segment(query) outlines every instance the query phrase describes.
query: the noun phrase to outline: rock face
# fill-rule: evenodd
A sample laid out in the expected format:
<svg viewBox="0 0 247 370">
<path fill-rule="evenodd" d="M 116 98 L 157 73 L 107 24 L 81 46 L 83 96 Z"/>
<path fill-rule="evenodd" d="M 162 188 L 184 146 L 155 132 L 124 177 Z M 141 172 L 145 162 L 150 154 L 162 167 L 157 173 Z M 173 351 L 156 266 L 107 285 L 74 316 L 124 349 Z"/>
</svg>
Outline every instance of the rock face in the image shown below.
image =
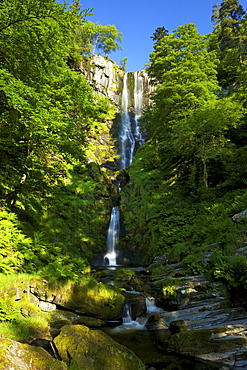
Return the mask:
<svg viewBox="0 0 247 370">
<path fill-rule="evenodd" d="M 67 366 L 60 361 L 55 359 L 46 351 L 40 347 L 36 347 L 21 343 L 11 340 L 4 338 L 0 338 L 0 369 L 7 370 L 58 370 L 66 370 Z"/>
<path fill-rule="evenodd" d="M 92 280 L 86 280 L 80 284 L 70 283 L 65 284 L 59 287 L 53 288 L 49 287 L 47 282 L 43 280 L 33 280 L 31 286 L 31 293 L 33 294 L 42 302 L 44 301 L 69 310 L 74 311 L 77 313 L 86 315 L 105 320 L 120 319 L 124 302 L 124 297 L 118 293 L 111 287 L 106 287 L 105 285 Z"/>
<path fill-rule="evenodd" d="M 97 92 L 106 96 L 115 104 L 119 107 L 120 101 L 120 94 L 122 87 L 122 83 L 123 79 L 124 71 L 111 60 L 107 59 L 100 55 L 93 55 L 92 57 L 83 63 L 80 67 L 80 69 L 85 76 L 87 80 L 94 88 Z"/>
<path fill-rule="evenodd" d="M 62 360 L 72 367 L 77 369 L 88 370 L 144 370 L 145 366 L 133 352 L 119 344 L 102 332 L 98 330 L 91 330 L 85 326 L 77 325 L 65 326 L 62 329 L 60 334 L 56 337 L 54 341 Z"/>
<path fill-rule="evenodd" d="M 178 268 L 174 270 L 181 276 L 179 278 L 174 278 L 174 285 L 168 294 L 164 287 L 161 293 L 158 281 L 154 282 L 154 290 L 157 285 L 160 304 L 168 310 L 154 315 L 149 319 L 147 326 L 156 333 L 160 331 L 160 334 L 156 334 L 161 347 L 166 351 L 179 354 L 192 356 L 196 359 L 207 363 L 213 365 L 217 368 L 223 366 L 222 369 L 247 369 L 247 311 L 241 307 L 232 307 L 232 303 L 223 295 L 216 283 L 213 283 L 207 280 L 204 275 L 186 276 L 182 276 L 182 272 Z M 169 331 L 169 335 L 161 335 L 162 331 L 166 332 Z M 169 265 L 167 265 L 167 272 L 169 269 Z"/>
<path fill-rule="evenodd" d="M 107 96 L 111 101 L 113 103 L 120 109 L 121 104 L 121 100 L 123 85 L 124 71 L 114 62 L 109 59 L 107 59 L 101 55 L 94 55 L 89 59 L 85 60 L 81 66 L 80 65 L 80 70 L 85 76 L 90 85 L 94 88 L 97 93 Z M 154 89 L 150 84 L 150 80 L 146 71 L 144 70 L 140 72 L 143 80 L 143 96 L 144 106 L 148 105 L 150 97 Z M 129 112 L 133 111 L 134 82 L 134 72 L 130 72 L 128 75 L 128 85 L 130 93 L 130 102 L 132 102 L 129 107 Z"/>
</svg>

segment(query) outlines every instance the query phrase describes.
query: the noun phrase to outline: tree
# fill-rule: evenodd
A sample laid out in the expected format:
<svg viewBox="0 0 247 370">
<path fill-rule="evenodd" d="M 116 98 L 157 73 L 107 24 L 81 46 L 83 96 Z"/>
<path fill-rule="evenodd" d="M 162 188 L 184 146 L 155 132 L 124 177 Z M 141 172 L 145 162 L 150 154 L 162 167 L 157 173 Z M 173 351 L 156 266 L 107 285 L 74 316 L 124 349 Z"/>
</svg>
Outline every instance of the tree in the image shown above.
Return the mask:
<svg viewBox="0 0 247 370">
<path fill-rule="evenodd" d="M 162 27 L 158 27 L 150 38 L 152 38 L 155 44 L 157 44 L 163 37 L 168 35 L 169 31 L 163 26 Z M 154 47 L 155 49 L 155 46 Z"/>
<path fill-rule="evenodd" d="M 220 83 L 224 88 L 236 82 L 238 79 L 240 64 L 246 59 L 246 47 L 247 37 L 242 27 L 245 13 L 242 6 L 240 5 L 238 0 L 223 0 L 221 4 L 213 8 L 213 13 L 212 20 L 214 23 L 214 31 L 211 40 L 211 49 L 217 50 L 220 63 L 218 67 L 218 76 Z"/>
<path fill-rule="evenodd" d="M 170 34 L 163 37 L 151 55 L 151 63 L 148 69 L 149 73 L 158 83 L 153 98 L 153 103 L 144 115 L 142 121 L 149 135 L 149 143 L 153 148 L 153 152 L 156 160 L 150 161 L 150 166 L 162 170 L 164 174 L 189 187 L 196 188 L 200 185 L 207 187 L 213 183 L 210 171 L 217 164 L 221 163 L 224 168 L 224 157 L 231 151 L 227 149 L 230 144 L 226 134 L 237 123 L 240 116 L 239 110 L 241 110 L 238 103 L 234 104 L 228 100 L 220 101 L 215 93 L 219 90 L 216 75 L 217 60 L 214 52 L 208 51 L 208 40 L 200 35 L 193 24 L 185 24 Z"/>
<path fill-rule="evenodd" d="M 94 124 L 98 120 L 109 110 L 107 102 L 95 96 L 93 89 L 89 86 L 84 77 L 73 71 L 67 65 L 67 61 L 74 49 L 74 30 L 83 20 L 76 7 L 66 10 L 52 0 L 46 0 L 41 3 L 34 2 L 30 0 L 11 0 L 2 2 L 0 9 L 0 44 L 1 48 L 0 93 L 1 98 L 0 137 L 1 174 L 0 179 L 0 198 L 13 206 L 18 198 L 26 199 L 38 194 L 45 194 L 48 186 L 58 178 L 64 171 L 64 166 L 75 161 L 83 161 L 85 157 L 84 153 L 87 142 L 87 133 Z"/>
<path fill-rule="evenodd" d="M 216 77 L 216 65 L 215 54 L 207 51 L 207 42 L 198 32 L 196 28 L 193 24 L 185 24 L 184 26 L 180 26 L 174 32 L 162 38 L 150 57 L 151 62 L 148 68 L 148 73 L 158 85 L 153 99 L 154 104 L 151 110 L 155 116 L 149 120 L 146 129 L 156 135 L 161 135 L 168 132 L 173 123 L 191 114 L 193 110 L 204 104 L 204 102 L 214 98 L 214 93 L 218 88 Z"/>
<path fill-rule="evenodd" d="M 126 71 L 126 67 L 128 60 L 128 58 L 126 57 L 120 60 L 120 67 L 125 71 Z"/>
<path fill-rule="evenodd" d="M 118 31 L 115 25 L 111 25 L 103 26 L 98 24 L 96 27 L 94 38 L 94 46 L 96 50 L 96 51 L 100 52 L 100 51 L 107 55 L 111 52 L 118 50 L 123 48 L 119 46 L 119 42 L 123 41 L 122 40 L 122 33 Z"/>
<path fill-rule="evenodd" d="M 122 42 L 122 33 L 118 31 L 115 25 L 111 25 L 103 26 L 99 24 L 96 24 L 90 21 L 79 24 L 76 28 L 75 37 L 75 42 L 76 48 L 81 54 L 90 56 L 96 53 L 103 53 L 106 55 L 113 51 L 119 50 L 123 48 L 118 44 Z"/>
</svg>

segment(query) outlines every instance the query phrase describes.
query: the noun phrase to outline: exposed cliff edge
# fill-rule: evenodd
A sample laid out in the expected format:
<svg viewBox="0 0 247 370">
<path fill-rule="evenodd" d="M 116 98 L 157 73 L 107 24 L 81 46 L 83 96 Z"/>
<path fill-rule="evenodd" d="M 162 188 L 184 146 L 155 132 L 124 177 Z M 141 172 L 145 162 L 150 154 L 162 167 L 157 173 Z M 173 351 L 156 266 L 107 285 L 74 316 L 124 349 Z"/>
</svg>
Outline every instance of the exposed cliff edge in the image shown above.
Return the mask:
<svg viewBox="0 0 247 370">
<path fill-rule="evenodd" d="M 119 108 L 121 103 L 121 99 L 123 84 L 123 79 L 125 73 L 122 68 L 118 66 L 115 62 L 100 55 L 93 55 L 92 57 L 84 60 L 79 69 L 83 74 L 86 78 L 89 83 L 98 93 L 106 96 Z M 148 105 L 150 96 L 153 90 L 153 86 L 150 85 L 150 80 L 146 71 L 144 69 L 141 73 L 143 78 L 144 94 L 143 98 L 144 102 L 144 106 Z M 134 72 L 128 72 L 128 84 L 130 88 L 130 92 L 131 98 L 134 94 L 133 90 L 134 86 Z M 129 111 L 133 111 L 133 103 L 129 107 Z M 133 97 L 129 100 L 133 101 Z"/>
</svg>

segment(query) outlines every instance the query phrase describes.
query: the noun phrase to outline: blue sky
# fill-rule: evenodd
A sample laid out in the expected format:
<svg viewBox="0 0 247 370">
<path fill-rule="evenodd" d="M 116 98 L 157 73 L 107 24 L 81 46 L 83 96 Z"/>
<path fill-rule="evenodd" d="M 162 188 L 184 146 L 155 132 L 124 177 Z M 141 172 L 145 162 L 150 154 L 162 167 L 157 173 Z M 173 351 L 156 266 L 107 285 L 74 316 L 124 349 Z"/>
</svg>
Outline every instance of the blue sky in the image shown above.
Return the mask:
<svg viewBox="0 0 247 370">
<path fill-rule="evenodd" d="M 171 32 L 180 25 L 191 22 L 195 24 L 201 34 L 206 34 L 212 31 L 211 17 L 213 4 L 221 3 L 221 0 L 124 0 L 81 0 L 82 9 L 89 8 L 93 8 L 93 16 L 88 16 L 87 19 L 102 25 L 114 24 L 123 35 L 122 50 L 110 54 L 109 58 L 113 60 L 119 65 L 119 60 L 128 57 L 127 72 L 145 69 L 144 68 L 149 59 L 149 55 L 152 51 L 153 42 L 151 37 L 156 28 L 163 26 Z M 247 0 L 239 0 L 245 11 L 247 7 Z"/>
</svg>

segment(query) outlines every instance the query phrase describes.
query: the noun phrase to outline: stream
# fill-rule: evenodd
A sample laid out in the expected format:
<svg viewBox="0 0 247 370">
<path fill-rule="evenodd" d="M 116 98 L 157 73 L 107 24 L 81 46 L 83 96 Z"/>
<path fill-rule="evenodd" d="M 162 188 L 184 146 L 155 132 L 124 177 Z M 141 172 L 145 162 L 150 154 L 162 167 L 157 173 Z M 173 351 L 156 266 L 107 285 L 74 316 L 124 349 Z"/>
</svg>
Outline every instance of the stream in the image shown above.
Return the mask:
<svg viewBox="0 0 247 370">
<path fill-rule="evenodd" d="M 171 355 L 165 352 L 164 348 L 159 348 L 159 337 L 163 338 L 170 336 L 170 332 L 167 328 L 155 330 L 149 330 L 146 326 L 150 317 L 164 311 L 156 306 L 154 298 L 146 298 L 146 312 L 139 317 L 132 317 L 132 310 L 131 297 L 143 296 L 141 292 L 132 291 L 123 293 L 126 298 L 126 303 L 123 310 L 122 318 L 122 322 L 108 322 L 107 326 L 101 329 L 119 343 L 132 350 L 144 363 L 149 368 L 155 369 L 205 370 L 216 369 L 208 364 L 201 363 L 184 356 Z M 134 72 L 134 116 L 129 113 L 130 99 L 130 93 L 128 87 L 128 73 L 124 74 L 121 107 L 121 115 L 119 131 L 119 169 L 123 170 L 127 168 L 131 165 L 135 152 L 145 141 L 143 136 L 140 131 L 138 120 L 142 113 L 143 107 L 143 81 L 141 72 Z M 114 273 L 118 268 L 133 269 L 132 267 L 118 265 L 118 257 L 120 226 L 120 214 L 119 205 L 112 208 L 107 237 L 107 250 L 102 262 L 102 268 L 107 276 L 109 285 L 113 282 L 111 280 Z"/>
<path fill-rule="evenodd" d="M 121 322 L 117 321 L 110 321 L 106 323 L 106 326 L 99 328 L 117 342 L 133 351 L 143 362 L 146 366 L 147 369 L 154 370 L 210 370 L 217 369 L 220 367 L 201 362 L 187 356 L 179 356 L 179 355 L 166 352 L 164 347 L 160 347 L 159 342 L 170 336 L 170 330 L 166 328 L 155 328 L 155 326 L 149 326 L 148 321 L 155 315 L 164 312 L 163 308 L 156 306 L 155 299 L 152 297 L 145 297 L 146 307 L 146 312 L 137 317 L 133 317 L 132 310 L 135 299 L 145 296 L 140 292 L 131 290 L 123 292 L 123 293 L 126 298 L 126 302 L 123 309 Z M 107 275 L 105 283 L 112 284 L 113 273 L 119 268 L 130 269 L 135 271 L 137 276 L 141 278 L 139 271 L 141 270 L 140 266 L 137 268 L 125 266 L 111 266 L 107 267 L 97 268 L 102 271 Z"/>
</svg>

